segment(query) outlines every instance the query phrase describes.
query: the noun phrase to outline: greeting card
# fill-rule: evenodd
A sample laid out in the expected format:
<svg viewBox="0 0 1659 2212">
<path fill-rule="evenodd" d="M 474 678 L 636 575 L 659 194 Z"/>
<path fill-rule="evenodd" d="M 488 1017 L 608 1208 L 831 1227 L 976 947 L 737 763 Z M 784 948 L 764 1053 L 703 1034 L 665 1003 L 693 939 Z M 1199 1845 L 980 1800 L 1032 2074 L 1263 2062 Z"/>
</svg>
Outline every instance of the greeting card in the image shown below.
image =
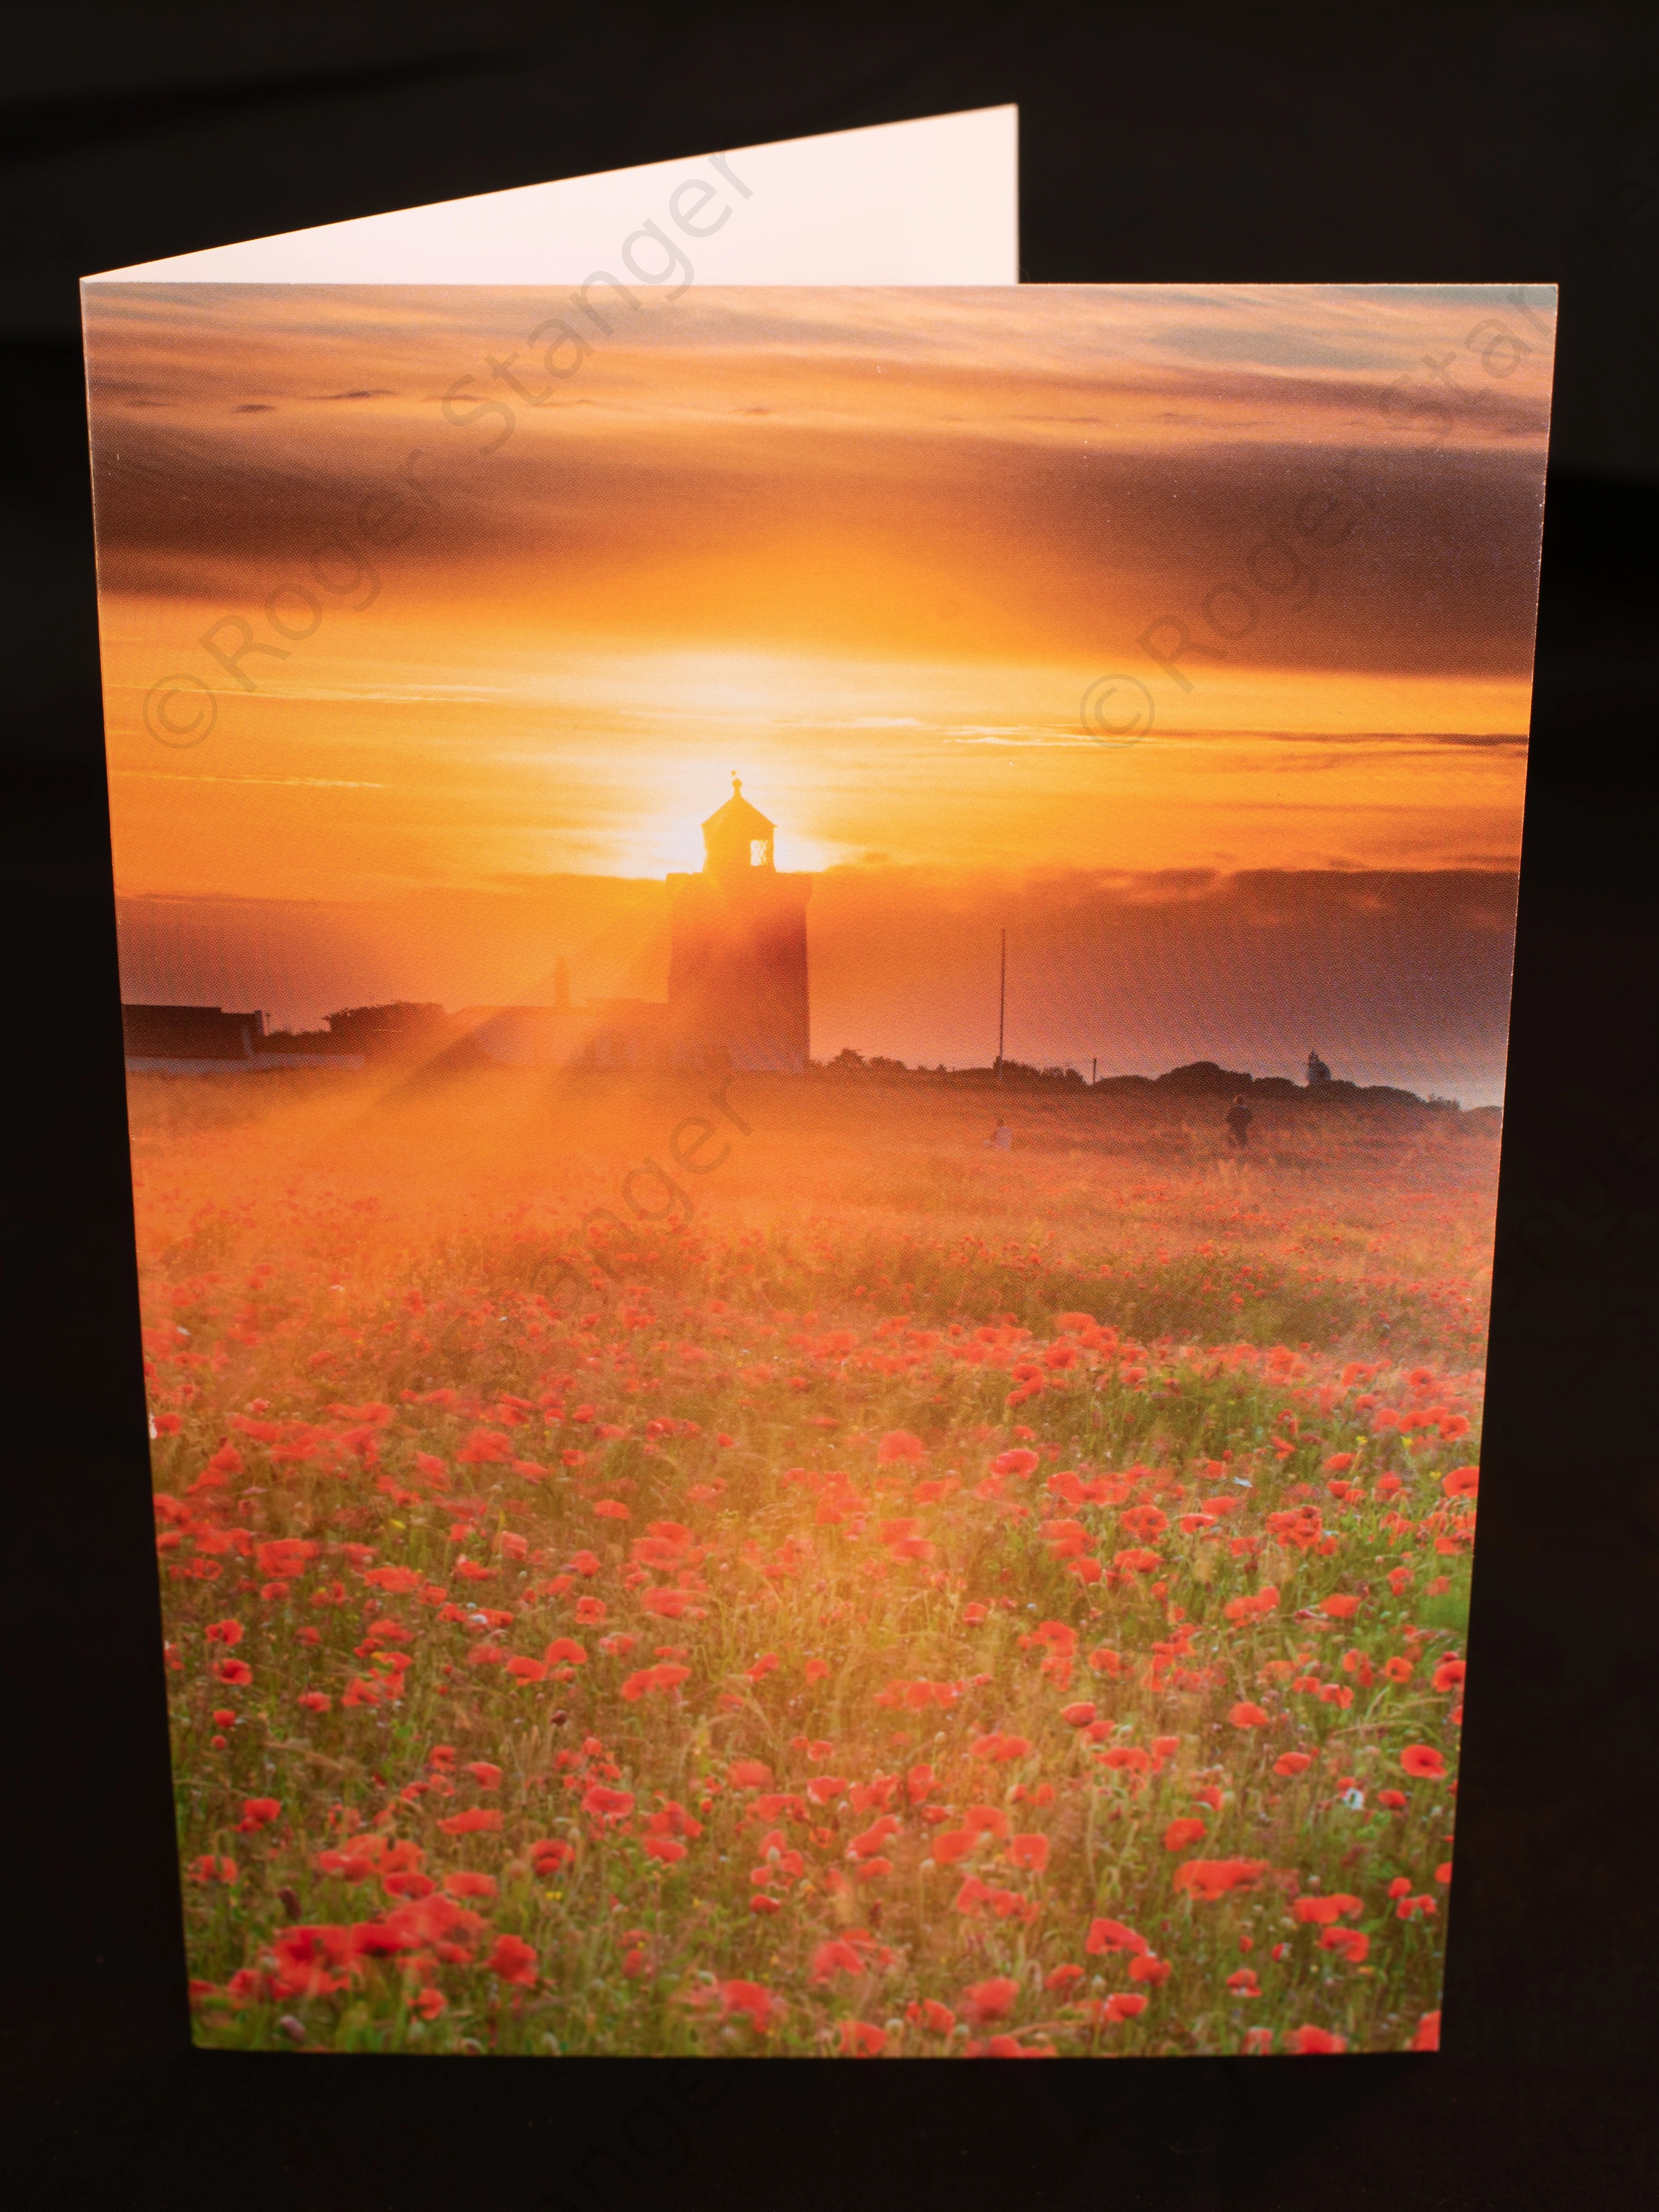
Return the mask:
<svg viewBox="0 0 1659 2212">
<path fill-rule="evenodd" d="M 1127 2057 L 1432 2050 L 1441 2013 L 1553 325 L 1540 286 L 1016 284 L 1008 111 L 634 171 L 116 273 L 84 291 L 132 1155 L 186 1939 L 198 2040 L 217 2047 L 551 2056 Z"/>
</svg>

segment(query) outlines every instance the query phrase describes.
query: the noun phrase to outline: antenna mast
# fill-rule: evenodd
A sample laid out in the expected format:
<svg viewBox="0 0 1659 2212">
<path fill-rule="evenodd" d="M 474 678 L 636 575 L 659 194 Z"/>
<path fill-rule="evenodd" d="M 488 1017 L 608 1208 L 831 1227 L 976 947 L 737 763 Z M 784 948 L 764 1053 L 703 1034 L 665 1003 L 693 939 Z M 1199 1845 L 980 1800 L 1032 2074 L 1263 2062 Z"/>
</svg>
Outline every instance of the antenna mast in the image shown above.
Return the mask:
<svg viewBox="0 0 1659 2212">
<path fill-rule="evenodd" d="M 999 1039 L 996 1067 L 997 1080 L 1001 1081 L 1006 1031 L 1006 931 L 1005 927 L 1000 933 L 999 1027 Z"/>
</svg>

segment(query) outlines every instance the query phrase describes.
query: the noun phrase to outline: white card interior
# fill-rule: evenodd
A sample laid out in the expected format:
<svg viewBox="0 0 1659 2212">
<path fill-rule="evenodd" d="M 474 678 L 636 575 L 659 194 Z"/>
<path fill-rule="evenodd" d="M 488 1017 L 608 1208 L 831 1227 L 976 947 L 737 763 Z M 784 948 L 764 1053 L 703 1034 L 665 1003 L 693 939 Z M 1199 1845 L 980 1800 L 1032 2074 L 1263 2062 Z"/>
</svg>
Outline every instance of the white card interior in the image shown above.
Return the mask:
<svg viewBox="0 0 1659 2212">
<path fill-rule="evenodd" d="M 642 281 L 730 285 L 993 285 L 1018 283 L 1017 108 L 1008 106 L 819 136 L 520 188 L 315 228 L 100 273 L 82 282 L 501 285 L 580 284 L 602 270 Z"/>
</svg>

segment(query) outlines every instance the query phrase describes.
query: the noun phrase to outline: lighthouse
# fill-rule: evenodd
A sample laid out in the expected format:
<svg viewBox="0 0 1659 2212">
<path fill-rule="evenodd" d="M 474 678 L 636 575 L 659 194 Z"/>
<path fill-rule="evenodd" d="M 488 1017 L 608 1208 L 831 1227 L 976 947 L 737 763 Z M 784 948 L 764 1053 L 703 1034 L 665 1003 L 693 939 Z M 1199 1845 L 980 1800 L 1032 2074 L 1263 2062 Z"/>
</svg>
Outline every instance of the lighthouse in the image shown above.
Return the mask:
<svg viewBox="0 0 1659 2212">
<path fill-rule="evenodd" d="M 677 1059 L 737 1071 L 802 1072 L 810 1051 L 810 1012 L 805 909 L 811 885 L 808 874 L 778 872 L 775 860 L 775 824 L 743 796 L 740 779 L 733 774 L 732 797 L 702 824 L 705 858 L 701 873 L 670 874 L 671 938 L 667 1014 Z"/>
</svg>

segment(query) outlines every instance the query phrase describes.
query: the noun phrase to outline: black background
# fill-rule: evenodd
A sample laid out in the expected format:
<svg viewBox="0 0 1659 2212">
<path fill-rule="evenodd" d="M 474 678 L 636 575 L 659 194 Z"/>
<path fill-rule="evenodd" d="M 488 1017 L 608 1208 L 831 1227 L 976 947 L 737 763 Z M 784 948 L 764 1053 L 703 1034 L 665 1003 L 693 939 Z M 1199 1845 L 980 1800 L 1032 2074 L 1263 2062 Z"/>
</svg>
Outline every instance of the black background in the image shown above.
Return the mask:
<svg viewBox="0 0 1659 2212">
<path fill-rule="evenodd" d="M 1656 2153 L 1659 1462 L 1654 1453 L 1655 13 L 1569 7 L 60 6 L 13 18 L 0 50 L 0 617 L 9 1098 L 3 1618 L 3 2078 L 21 2121 L 6 2138 L 27 2202 L 76 2204 L 739 2206 L 1089 2202 L 1187 2211 L 1339 2200 L 1350 2205 L 1638 2203 Z M 1021 111 L 1023 274 L 1030 281 L 1558 280 L 1564 287 L 1445 2046 L 1439 2058 L 977 2069 L 283 2060 L 189 2051 L 160 1662 L 160 1609 L 151 1574 L 76 280 L 80 274 L 386 209 L 833 129 L 1018 100 Z"/>
</svg>

